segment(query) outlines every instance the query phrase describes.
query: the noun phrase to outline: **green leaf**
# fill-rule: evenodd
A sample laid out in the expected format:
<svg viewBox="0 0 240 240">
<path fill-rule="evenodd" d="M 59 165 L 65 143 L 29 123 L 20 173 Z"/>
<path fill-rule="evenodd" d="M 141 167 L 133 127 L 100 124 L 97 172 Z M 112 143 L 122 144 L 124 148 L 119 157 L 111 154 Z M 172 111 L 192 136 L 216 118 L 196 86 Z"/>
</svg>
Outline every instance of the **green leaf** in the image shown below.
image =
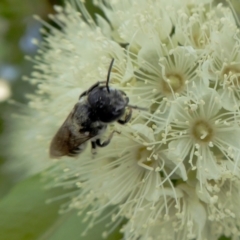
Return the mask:
<svg viewBox="0 0 240 240">
<path fill-rule="evenodd" d="M 218 239 L 220 240 L 231 240 L 231 238 L 228 238 L 224 236 L 223 236 Z"/>
<path fill-rule="evenodd" d="M 59 190 L 54 190 L 48 191 L 44 190 L 44 184 L 40 182 L 40 176 L 38 175 L 21 182 L 14 187 L 12 189 L 5 197 L 1 199 L 0 204 L 0 231 L 1 239 L 8 240 L 35 240 L 47 230 L 56 220 L 59 217 L 58 212 L 59 208 L 63 201 L 58 201 L 51 204 L 45 204 L 46 200 L 62 194 Z"/>
<path fill-rule="evenodd" d="M 76 212 L 73 212 L 69 214 L 64 214 L 60 220 L 46 233 L 40 238 L 37 240 L 64 240 L 68 239 L 75 240 L 99 240 L 103 239 L 102 237 L 102 233 L 106 230 L 105 226 L 111 221 L 111 218 L 109 217 L 103 220 L 89 229 L 86 235 L 84 236 L 81 235 L 87 227 L 89 223 L 87 222 L 82 222 L 83 217 L 86 213 L 78 217 Z M 122 239 L 122 235 L 119 232 L 121 225 L 114 230 L 112 234 L 110 234 L 106 240 L 118 240 Z"/>
</svg>

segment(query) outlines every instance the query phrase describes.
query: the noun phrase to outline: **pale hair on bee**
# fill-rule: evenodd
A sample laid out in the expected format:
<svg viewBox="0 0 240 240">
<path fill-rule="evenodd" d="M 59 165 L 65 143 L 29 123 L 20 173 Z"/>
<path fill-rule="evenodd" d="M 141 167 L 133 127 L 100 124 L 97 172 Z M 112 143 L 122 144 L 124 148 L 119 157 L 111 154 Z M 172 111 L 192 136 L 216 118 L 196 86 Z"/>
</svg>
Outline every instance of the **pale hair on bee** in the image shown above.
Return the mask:
<svg viewBox="0 0 240 240">
<path fill-rule="evenodd" d="M 116 121 L 123 125 L 130 121 L 132 114 L 132 109 L 147 110 L 136 106 L 129 105 L 129 99 L 124 91 L 109 87 L 110 76 L 114 61 L 113 58 L 109 67 L 106 81 L 101 81 L 97 82 L 81 94 L 78 101 L 66 119 L 53 138 L 50 145 L 50 158 L 59 158 L 63 156 L 67 156 L 74 157 L 81 153 L 86 147 L 88 142 L 91 141 L 92 150 L 94 153 L 97 147 L 104 147 L 109 144 L 115 132 L 120 133 L 116 131 L 112 131 L 106 140 L 102 142 L 101 137 L 106 130 L 109 124 Z M 126 115 L 126 109 L 129 110 Z"/>
</svg>

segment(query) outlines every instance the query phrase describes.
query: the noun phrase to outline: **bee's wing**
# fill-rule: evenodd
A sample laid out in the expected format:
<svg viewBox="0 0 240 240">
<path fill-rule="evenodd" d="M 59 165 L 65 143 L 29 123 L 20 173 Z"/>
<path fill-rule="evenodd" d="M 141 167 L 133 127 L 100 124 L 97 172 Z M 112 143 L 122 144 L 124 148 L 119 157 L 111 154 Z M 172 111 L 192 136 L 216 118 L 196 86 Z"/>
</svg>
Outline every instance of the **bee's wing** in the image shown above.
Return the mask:
<svg viewBox="0 0 240 240">
<path fill-rule="evenodd" d="M 87 141 L 94 136 L 84 134 L 79 132 L 79 126 L 73 123 L 73 115 L 74 111 L 72 111 L 67 118 L 63 124 L 59 129 L 53 138 L 51 143 L 50 146 L 50 157 L 53 158 L 58 158 L 66 155 L 70 156 L 74 156 L 78 154 L 85 149 Z"/>
</svg>

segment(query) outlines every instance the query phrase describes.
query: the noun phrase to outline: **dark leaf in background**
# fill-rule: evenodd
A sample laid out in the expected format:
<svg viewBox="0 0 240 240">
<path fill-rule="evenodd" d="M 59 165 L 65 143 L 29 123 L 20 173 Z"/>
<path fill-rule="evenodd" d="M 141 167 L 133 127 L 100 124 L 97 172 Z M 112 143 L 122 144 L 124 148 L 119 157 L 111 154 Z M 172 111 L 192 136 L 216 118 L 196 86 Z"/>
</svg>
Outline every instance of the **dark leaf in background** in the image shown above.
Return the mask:
<svg viewBox="0 0 240 240">
<path fill-rule="evenodd" d="M 12 188 L 12 189 L 0 202 L 0 240 L 35 240 L 47 230 L 59 217 L 58 212 L 61 204 L 63 204 L 66 200 L 57 201 L 47 205 L 45 201 L 59 195 L 64 194 L 62 190 L 53 189 L 49 190 L 44 190 L 44 184 L 40 181 L 41 177 L 38 175 L 21 182 Z"/>
</svg>

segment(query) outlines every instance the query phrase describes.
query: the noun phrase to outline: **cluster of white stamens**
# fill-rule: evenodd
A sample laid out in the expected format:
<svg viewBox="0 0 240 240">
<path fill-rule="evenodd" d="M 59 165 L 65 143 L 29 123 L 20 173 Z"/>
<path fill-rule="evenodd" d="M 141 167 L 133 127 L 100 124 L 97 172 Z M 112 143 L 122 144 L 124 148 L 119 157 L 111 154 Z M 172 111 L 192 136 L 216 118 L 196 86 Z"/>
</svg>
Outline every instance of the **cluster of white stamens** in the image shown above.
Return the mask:
<svg viewBox="0 0 240 240">
<path fill-rule="evenodd" d="M 109 146 L 98 150 L 94 159 L 89 148 L 75 160 L 64 158 L 56 163 L 50 172 L 54 177 L 53 186 L 65 186 L 79 189 L 71 197 L 70 209 L 75 208 L 80 212 L 92 205 L 92 209 L 86 216 L 91 219 L 90 228 L 106 207 L 113 205 L 112 216 L 113 226 L 117 225 L 124 217 L 129 221 L 121 228 L 126 240 L 144 240 L 148 239 L 175 240 L 190 239 L 203 240 L 208 239 L 215 240 L 222 235 L 231 236 L 237 239 L 240 235 L 239 193 L 240 189 L 240 38 L 238 26 L 230 9 L 221 5 L 215 6 L 211 0 L 200 1 L 194 0 L 175 1 L 171 0 L 135 0 L 93 1 L 105 12 L 105 16 L 96 16 L 97 24 L 90 17 L 81 1 L 74 0 L 64 8 L 56 7 L 56 16 L 51 15 L 50 19 L 60 26 L 60 31 L 43 21 L 44 26 L 49 28 L 49 36 L 41 43 L 34 41 L 39 47 L 38 56 L 32 59 L 36 64 L 32 76 L 23 78 L 39 86 L 36 94 L 30 96 L 31 119 L 38 117 L 39 121 L 34 122 L 34 131 L 28 126 L 29 135 L 24 144 L 28 146 L 28 152 L 24 155 L 26 160 L 48 162 L 47 150 L 52 137 L 67 116 L 76 102 L 80 93 L 97 81 L 105 79 L 110 61 L 113 57 L 115 61 L 111 74 L 111 87 L 122 90 L 128 95 L 131 104 L 148 108 L 148 111 L 133 110 L 132 121 L 126 126 L 120 126 L 115 122 L 110 128 L 118 129 L 122 133 L 113 137 Z M 20 148 L 25 149 L 18 141 L 14 147 L 19 156 Z M 80 7 L 81 13 L 77 12 L 76 6 Z"/>
</svg>

